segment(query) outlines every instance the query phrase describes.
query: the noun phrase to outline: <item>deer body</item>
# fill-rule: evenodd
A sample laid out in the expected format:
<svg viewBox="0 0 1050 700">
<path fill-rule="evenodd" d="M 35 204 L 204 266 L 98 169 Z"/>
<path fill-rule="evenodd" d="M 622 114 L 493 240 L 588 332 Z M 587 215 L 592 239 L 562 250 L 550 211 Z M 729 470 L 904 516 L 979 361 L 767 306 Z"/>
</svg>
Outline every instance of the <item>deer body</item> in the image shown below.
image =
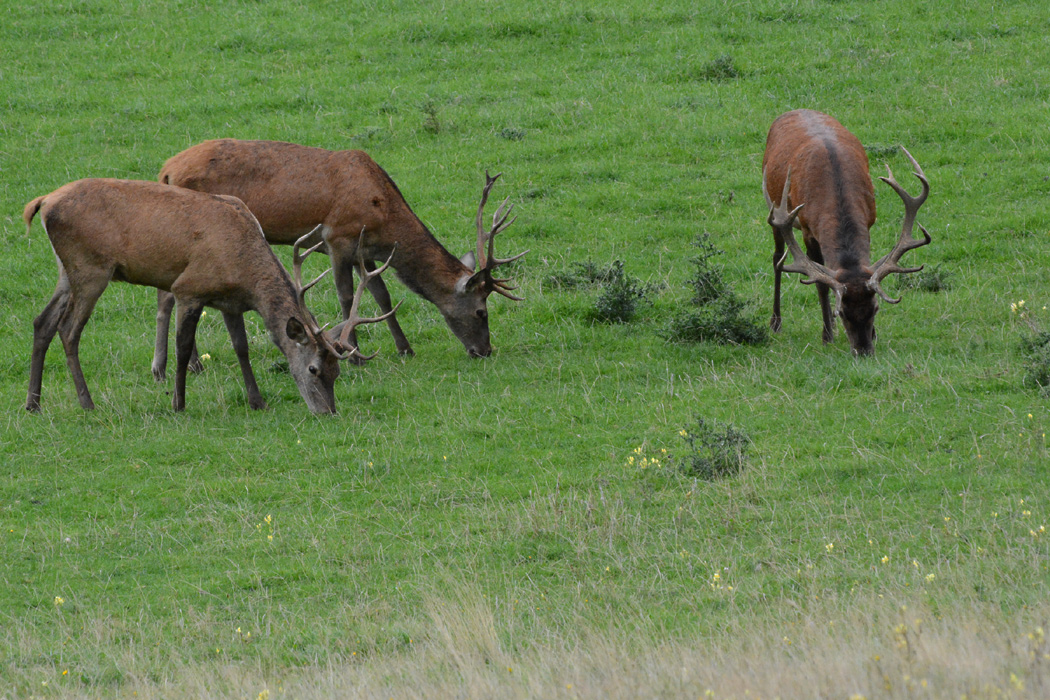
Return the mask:
<svg viewBox="0 0 1050 700">
<path fill-rule="evenodd" d="M 890 254 L 872 264 L 870 257 L 870 229 L 876 221 L 875 196 L 866 152 L 858 139 L 831 116 L 809 110 L 796 110 L 777 117 L 769 131 L 763 162 L 763 191 L 769 206 L 775 246 L 773 261 L 775 271 L 773 312 L 770 323 L 773 332 L 781 330 L 780 287 L 782 271 L 806 274 L 805 283 L 816 284 L 823 317 L 823 342 L 830 343 L 834 336 L 834 320 L 827 292 L 834 290 L 837 299 L 835 314 L 841 318 L 853 352 L 859 355 L 873 354 L 875 337 L 874 319 L 878 309 L 878 297 L 896 303 L 881 290 L 880 281 L 891 272 L 913 272 L 922 268 L 903 269 L 896 264 L 905 252 L 930 242 L 928 234 L 923 242 L 910 238 L 916 212 L 927 197 L 929 185 L 921 169 L 906 151 L 923 186 L 923 195 L 912 199 L 891 177 L 883 179 L 904 199 L 907 211 L 900 240 Z M 803 230 L 804 253 L 793 238 L 792 227 Z M 795 260 L 791 266 L 784 266 L 786 245 Z M 779 209 L 771 197 L 781 192 Z"/>
<path fill-rule="evenodd" d="M 87 410 L 94 407 L 80 368 L 78 353 L 80 335 L 98 299 L 111 280 L 149 286 L 171 293 L 178 301 L 176 352 L 177 366 L 173 408 L 184 409 L 186 372 L 198 320 L 205 305 L 221 310 L 239 361 L 252 408 L 265 408 L 250 366 L 243 314 L 250 309 L 260 313 L 273 341 L 285 355 L 301 394 L 313 412 L 335 413 L 334 383 L 339 373 L 338 354 L 302 305 L 296 286 L 266 243 L 256 220 L 242 202 L 232 197 L 208 195 L 149 182 L 107 179 L 86 179 L 73 182 L 28 203 L 23 216 L 28 229 L 38 211 L 58 261 L 59 281 L 51 301 L 35 320 L 27 410 L 39 410 L 44 358 L 56 331 L 60 336 L 81 405 Z"/>
<path fill-rule="evenodd" d="M 458 259 L 446 250 L 415 215 L 388 174 L 363 151 L 333 151 L 280 142 L 223 139 L 204 142 L 168 159 L 158 176 L 161 183 L 240 198 L 256 216 L 270 244 L 290 244 L 320 224 L 319 238 L 331 260 L 343 315 L 348 314 L 354 289 L 352 273 L 356 257 L 364 257 L 366 269 L 373 270 L 375 260 L 388 259 L 396 274 L 409 289 L 436 305 L 451 329 L 472 357 L 491 354 L 486 299 L 493 290 L 506 295 L 504 281 L 491 278 L 491 267 L 475 270 L 473 255 Z M 367 285 L 384 313 L 391 310 L 390 296 L 381 278 L 375 277 Z M 396 320 L 391 316 L 387 321 L 399 353 L 412 354 L 412 348 Z M 154 375 L 163 378 L 163 366 L 155 354 Z M 171 303 L 162 296 L 158 320 L 163 323 L 164 305 Z M 159 322 L 157 351 L 161 351 L 161 326 Z"/>
</svg>

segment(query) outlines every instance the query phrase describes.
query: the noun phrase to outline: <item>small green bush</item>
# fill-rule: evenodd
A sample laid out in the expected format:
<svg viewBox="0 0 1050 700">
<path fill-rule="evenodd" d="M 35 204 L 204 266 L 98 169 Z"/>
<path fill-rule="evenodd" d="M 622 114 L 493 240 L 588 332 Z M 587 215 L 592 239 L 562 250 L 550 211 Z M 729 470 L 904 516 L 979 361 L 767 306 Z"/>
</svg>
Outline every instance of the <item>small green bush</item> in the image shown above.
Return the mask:
<svg viewBox="0 0 1050 700">
<path fill-rule="evenodd" d="M 915 290 L 933 293 L 950 290 L 951 286 L 951 273 L 942 269 L 940 265 L 934 265 L 914 273 L 903 275 L 898 275 L 898 290 Z"/>
<path fill-rule="evenodd" d="M 524 139 L 526 135 L 526 131 L 524 129 L 508 127 L 498 131 L 498 137 L 508 140 L 515 141 L 519 141 Z"/>
<path fill-rule="evenodd" d="M 699 71 L 697 76 L 700 80 L 714 82 L 723 82 L 741 77 L 740 71 L 735 67 L 733 58 L 729 55 L 722 55 L 705 64 Z"/>
<path fill-rule="evenodd" d="M 598 287 L 615 280 L 617 276 L 623 274 L 623 267 L 621 261 L 615 261 L 608 265 L 603 266 L 593 261 L 573 262 L 570 271 L 555 273 L 548 277 L 548 282 L 555 286 L 566 289 L 591 288 Z"/>
<path fill-rule="evenodd" d="M 593 317 L 602 322 L 625 323 L 633 320 L 640 308 L 650 302 L 647 297 L 652 288 L 624 272 L 622 261 L 613 261 L 611 278 L 603 284 L 602 290 L 595 302 Z"/>
<path fill-rule="evenodd" d="M 1050 395 L 1050 331 L 1043 330 L 1021 339 L 1024 373 L 1022 381 L 1024 386 L 1037 389 L 1045 396 Z"/>
<path fill-rule="evenodd" d="M 721 268 L 712 265 L 711 260 L 725 252 L 717 249 L 710 241 L 710 234 L 704 233 L 698 235 L 692 244 L 700 250 L 699 255 L 690 260 L 696 268 L 688 281 L 693 290 L 692 304 L 702 305 L 719 298 L 730 292 L 729 286 L 724 279 Z"/>
<path fill-rule="evenodd" d="M 727 294 L 696 309 L 688 310 L 674 317 L 666 327 L 659 332 L 660 336 L 672 342 L 687 342 L 691 343 L 712 342 L 720 344 L 759 345 L 766 343 L 769 339 L 768 327 L 755 321 L 748 313 L 744 303 L 733 294 Z"/>
<path fill-rule="evenodd" d="M 693 244 L 701 252 L 690 260 L 696 268 L 688 282 L 693 292 L 691 303 L 698 308 L 686 310 L 673 318 L 664 329 L 658 332 L 661 337 L 673 342 L 713 342 L 721 344 L 744 344 L 755 345 L 767 342 L 769 338 L 768 328 L 763 324 L 758 323 L 748 314 L 744 302 L 739 299 L 723 276 L 721 268 L 713 265 L 712 259 L 723 253 L 711 244 L 709 234 L 704 233 L 697 236 Z"/>
<path fill-rule="evenodd" d="M 707 480 L 711 480 L 739 473 L 745 467 L 751 442 L 746 433 L 730 424 L 698 417 L 695 426 L 681 430 L 680 434 L 688 445 L 688 451 L 682 458 L 676 458 L 676 464 L 682 472 L 689 476 Z"/>
</svg>

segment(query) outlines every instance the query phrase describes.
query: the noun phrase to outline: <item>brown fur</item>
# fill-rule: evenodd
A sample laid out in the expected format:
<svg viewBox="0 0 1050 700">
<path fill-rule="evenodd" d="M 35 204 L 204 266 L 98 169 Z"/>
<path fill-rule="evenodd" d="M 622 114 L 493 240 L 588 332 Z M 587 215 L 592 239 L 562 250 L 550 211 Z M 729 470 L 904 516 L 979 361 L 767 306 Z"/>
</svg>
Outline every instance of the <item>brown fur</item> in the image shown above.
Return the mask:
<svg viewBox="0 0 1050 700">
<path fill-rule="evenodd" d="M 60 333 L 82 406 L 94 407 L 79 368 L 77 353 L 79 335 L 101 293 L 112 279 L 169 291 L 180 301 L 177 353 L 178 364 L 174 405 L 177 410 L 184 406 L 185 371 L 197 321 L 204 305 L 222 310 L 238 355 L 253 408 L 264 407 L 249 366 L 242 314 L 250 309 L 259 312 L 278 347 L 286 354 L 303 396 L 314 410 L 334 411 L 333 387 L 339 364 L 314 335 L 302 336 L 298 328 L 314 328 L 312 319 L 304 317 L 293 283 L 265 241 L 257 221 L 242 202 L 232 197 L 207 195 L 148 182 L 92 178 L 73 182 L 28 203 L 22 215 L 28 228 L 38 211 L 59 263 L 60 278 L 54 297 L 34 323 L 34 346 L 27 409 L 38 410 L 44 355 L 56 331 Z"/>
<path fill-rule="evenodd" d="M 234 195 L 243 200 L 259 221 L 269 243 L 288 245 L 320 223 L 324 226 L 323 238 L 332 260 L 336 283 L 345 317 L 353 291 L 352 273 L 359 245 L 365 261 L 385 260 L 393 253 L 391 264 L 398 277 L 413 291 L 436 305 L 471 355 L 490 354 L 486 301 L 491 289 L 488 285 L 474 285 L 468 290 L 465 283 L 475 272 L 445 249 L 415 215 L 387 173 L 362 151 L 333 151 L 280 142 L 223 139 L 204 142 L 170 158 L 159 173 L 160 182 L 196 190 Z M 383 281 L 377 278 L 368 284 L 384 313 L 392 307 Z M 388 322 L 399 352 L 411 355 L 412 349 L 393 316 Z"/>
<path fill-rule="evenodd" d="M 769 205 L 781 197 L 785 181 L 790 171 L 789 209 L 804 204 L 794 225 L 803 231 L 803 241 L 810 259 L 825 266 L 831 273 L 839 300 L 838 306 L 852 349 L 858 354 L 870 354 L 874 348 L 874 316 L 878 309 L 878 301 L 868 282 L 872 274 L 870 255 L 870 229 L 876 219 L 875 199 L 867 155 L 860 141 L 834 118 L 812 110 L 796 110 L 782 115 L 774 121 L 769 131 L 763 162 L 764 187 Z M 775 281 L 773 315 L 769 324 L 774 331 L 780 331 L 780 298 L 781 265 L 785 242 L 774 225 L 775 250 L 774 255 Z M 817 285 L 823 320 L 823 340 L 827 344 L 833 340 L 834 320 L 828 298 L 829 284 L 819 281 Z"/>
</svg>

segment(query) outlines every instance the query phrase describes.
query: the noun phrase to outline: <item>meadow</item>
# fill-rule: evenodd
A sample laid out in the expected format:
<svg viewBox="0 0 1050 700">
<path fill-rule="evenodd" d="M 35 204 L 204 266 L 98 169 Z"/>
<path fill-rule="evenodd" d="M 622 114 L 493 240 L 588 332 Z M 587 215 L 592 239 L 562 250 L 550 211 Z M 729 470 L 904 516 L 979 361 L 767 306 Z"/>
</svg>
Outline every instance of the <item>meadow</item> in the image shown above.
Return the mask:
<svg viewBox="0 0 1050 700">
<path fill-rule="evenodd" d="M 1050 166 L 1046 163 L 1050 18 L 1037 3 L 827 0 L 710 2 L 387 2 L 68 0 L 0 3 L 0 238 L 8 252 L 0 272 L 0 697 L 512 697 L 917 698 L 1044 697 L 1050 693 L 1050 650 L 1042 634 L 1050 617 L 1050 495 L 1047 397 L 1026 384 L 1021 339 L 1050 325 Z M 80 177 L 154 178 L 168 156 L 217 136 L 281 140 L 334 149 L 364 149 L 389 172 L 416 213 L 456 256 L 474 247 L 473 221 L 486 170 L 503 173 L 492 199 L 510 196 L 519 219 L 499 240 L 501 255 L 531 250 L 512 270 L 526 301 L 489 300 L 493 356 L 471 360 L 431 304 L 388 280 L 415 357 L 398 357 L 385 327 L 362 330 L 365 347 L 382 353 L 364 367 L 345 366 L 336 387 L 338 416 L 310 415 L 257 316 L 247 317 L 252 359 L 269 410 L 251 412 L 220 315 L 211 311 L 198 329 L 206 370 L 189 378 L 185 413 L 171 412 L 172 377 L 158 385 L 150 374 L 155 308 L 153 289 L 111 284 L 82 337 L 81 361 L 98 410 L 81 411 L 57 340 L 48 355 L 40 415 L 24 411 L 33 320 L 50 297 L 58 273 L 39 220 L 27 236 L 21 216 L 25 202 Z M 952 283 L 945 291 L 905 290 L 903 302 L 879 312 L 876 356 L 852 358 L 843 333 L 823 347 L 814 289 L 785 281 L 782 332 L 762 346 L 669 343 L 660 333 L 688 300 L 694 238 L 709 233 L 725 276 L 761 324 L 769 318 L 773 253 L 759 173 L 766 132 L 777 114 L 803 106 L 833 114 L 867 146 L 874 178 L 889 164 L 906 189 L 918 190 L 898 145 L 905 145 L 929 175 L 932 195 L 918 216 L 934 240 L 902 261 L 937 267 Z M 614 263 L 655 288 L 640 318 L 624 325 L 593 320 L 596 291 L 560 288 L 551 278 L 583 262 Z M 709 481 L 688 473 L 686 432 L 701 419 L 733 425 L 750 438 L 746 466 L 737 474 Z M 888 187 L 876 182 L 875 257 L 895 243 L 904 207 Z M 308 297 L 322 323 L 339 315 L 330 279 Z"/>
</svg>

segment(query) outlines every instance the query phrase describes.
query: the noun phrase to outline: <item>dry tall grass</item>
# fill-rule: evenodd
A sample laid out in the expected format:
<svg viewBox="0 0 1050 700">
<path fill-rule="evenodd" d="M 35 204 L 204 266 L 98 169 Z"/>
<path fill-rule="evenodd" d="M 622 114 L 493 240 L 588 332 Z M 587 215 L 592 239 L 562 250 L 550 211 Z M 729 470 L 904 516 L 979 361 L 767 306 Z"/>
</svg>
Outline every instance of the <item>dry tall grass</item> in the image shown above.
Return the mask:
<svg viewBox="0 0 1050 700">
<path fill-rule="evenodd" d="M 374 698 L 735 698 L 739 700 L 806 698 L 1050 698 L 1050 647 L 1042 634 L 1050 606 L 1012 613 L 973 607 L 935 613 L 921 604 L 901 605 L 882 599 L 825 605 L 812 611 L 785 610 L 778 620 L 742 618 L 715 637 L 666 639 L 654 645 L 651 641 L 662 636 L 645 621 L 612 622 L 604 629 L 583 625 L 571 638 L 548 629 L 510 629 L 500 620 L 499 609 L 470 588 L 429 596 L 426 605 L 430 628 L 425 639 L 412 640 L 403 651 L 364 658 L 346 655 L 325 665 L 274 672 L 255 665 L 184 666 L 170 678 L 149 680 L 129 675 L 118 688 L 40 687 L 41 697 L 113 696 L 143 698 L 191 697 L 267 699 Z"/>
</svg>

